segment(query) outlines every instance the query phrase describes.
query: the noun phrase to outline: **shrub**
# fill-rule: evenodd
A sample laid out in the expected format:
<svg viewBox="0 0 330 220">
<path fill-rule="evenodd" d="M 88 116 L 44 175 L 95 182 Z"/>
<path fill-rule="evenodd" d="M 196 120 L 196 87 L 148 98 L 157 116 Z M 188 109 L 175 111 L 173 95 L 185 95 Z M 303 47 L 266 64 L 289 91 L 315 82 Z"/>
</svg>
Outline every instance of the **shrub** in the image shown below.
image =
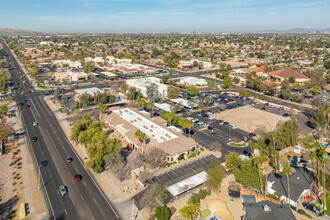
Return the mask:
<svg viewBox="0 0 330 220">
<path fill-rule="evenodd" d="M 200 151 L 204 151 L 204 148 L 202 147 L 200 147 Z"/>
<path fill-rule="evenodd" d="M 15 162 L 12 162 L 8 165 L 11 166 L 15 165 Z"/>
<path fill-rule="evenodd" d="M 19 166 L 22 165 L 22 162 L 20 162 L 16 164 Z"/>
<path fill-rule="evenodd" d="M 211 190 L 207 189 L 200 189 L 198 195 L 200 199 L 205 199 L 207 195 L 208 196 L 211 195 Z"/>
<path fill-rule="evenodd" d="M 202 210 L 201 214 L 201 218 L 205 218 L 210 215 L 211 215 L 211 211 L 209 209 L 205 209 L 203 210 Z"/>
<path fill-rule="evenodd" d="M 304 215 L 309 218 L 312 219 L 312 216 L 307 213 L 303 210 L 302 209 L 298 209 L 297 213 L 298 212 L 300 214 Z"/>
<path fill-rule="evenodd" d="M 189 201 L 194 204 L 199 204 L 200 203 L 200 199 L 199 194 L 194 193 L 193 192 Z"/>
<path fill-rule="evenodd" d="M 11 185 L 15 186 L 17 183 L 15 182 Z"/>
</svg>

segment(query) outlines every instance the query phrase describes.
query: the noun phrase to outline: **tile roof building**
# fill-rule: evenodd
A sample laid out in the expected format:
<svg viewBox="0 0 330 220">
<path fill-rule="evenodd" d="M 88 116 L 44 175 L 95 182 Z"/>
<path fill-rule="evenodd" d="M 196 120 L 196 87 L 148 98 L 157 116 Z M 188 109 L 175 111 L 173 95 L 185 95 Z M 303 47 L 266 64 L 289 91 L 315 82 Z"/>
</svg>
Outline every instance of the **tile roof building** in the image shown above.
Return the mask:
<svg viewBox="0 0 330 220">
<path fill-rule="evenodd" d="M 164 157 L 160 159 L 170 162 L 177 161 L 187 158 L 190 154 L 198 149 L 198 145 L 194 139 L 183 136 L 182 131 L 174 126 L 166 127 L 166 121 L 160 117 L 150 118 L 148 117 L 148 113 L 143 116 L 143 112 L 139 112 L 130 108 L 116 108 L 109 114 L 104 114 L 100 116 L 110 128 L 114 130 L 115 134 L 128 143 L 130 147 L 146 155 L 155 148 L 159 148 L 165 153 Z M 135 136 L 135 132 L 139 129 L 147 135 L 146 141 L 142 144 Z"/>
<path fill-rule="evenodd" d="M 281 82 L 285 79 L 287 79 L 291 77 L 295 78 L 295 81 L 298 83 L 303 83 L 309 80 L 309 78 L 305 75 L 298 72 L 292 69 L 281 69 L 281 70 L 269 72 L 267 74 L 269 75 L 271 80 L 277 82 Z"/>
</svg>

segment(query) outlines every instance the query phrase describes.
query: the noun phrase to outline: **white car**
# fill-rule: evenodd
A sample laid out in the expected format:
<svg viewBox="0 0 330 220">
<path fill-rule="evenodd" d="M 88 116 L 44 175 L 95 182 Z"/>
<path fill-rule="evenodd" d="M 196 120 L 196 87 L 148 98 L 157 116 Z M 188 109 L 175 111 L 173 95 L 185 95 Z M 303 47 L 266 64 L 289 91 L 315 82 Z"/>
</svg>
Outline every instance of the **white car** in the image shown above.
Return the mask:
<svg viewBox="0 0 330 220">
<path fill-rule="evenodd" d="M 239 128 L 238 127 L 237 125 L 234 125 L 230 128 L 235 129 Z"/>
<path fill-rule="evenodd" d="M 38 124 L 38 122 L 34 121 L 33 124 L 33 126 L 37 126 Z"/>
<path fill-rule="evenodd" d="M 207 119 L 212 120 L 215 118 L 211 116 Z"/>
<path fill-rule="evenodd" d="M 273 105 L 268 106 L 271 108 L 272 108 L 276 107 Z"/>
</svg>

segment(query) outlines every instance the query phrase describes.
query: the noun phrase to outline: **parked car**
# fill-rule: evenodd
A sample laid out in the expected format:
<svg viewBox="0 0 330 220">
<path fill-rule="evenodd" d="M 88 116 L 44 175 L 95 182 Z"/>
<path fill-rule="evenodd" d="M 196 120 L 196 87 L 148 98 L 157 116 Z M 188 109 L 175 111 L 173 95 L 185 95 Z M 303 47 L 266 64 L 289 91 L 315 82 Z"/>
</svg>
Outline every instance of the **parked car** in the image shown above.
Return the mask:
<svg viewBox="0 0 330 220">
<path fill-rule="evenodd" d="M 235 129 L 239 128 L 238 127 L 237 125 L 234 125 L 230 128 Z"/>
<path fill-rule="evenodd" d="M 208 125 L 208 130 L 210 130 L 214 129 L 214 126 L 210 125 L 209 127 Z"/>
<path fill-rule="evenodd" d="M 59 190 L 62 196 L 66 195 L 67 194 L 67 190 L 66 186 L 62 185 L 60 185 L 59 188 Z"/>
<path fill-rule="evenodd" d="M 284 117 L 288 117 L 290 115 L 287 113 L 285 113 L 281 116 Z"/>
<path fill-rule="evenodd" d="M 218 133 L 217 132 L 214 132 L 210 133 L 210 137 L 211 135 L 212 137 L 217 135 Z"/>
<path fill-rule="evenodd" d="M 217 124 L 218 122 L 219 124 L 223 122 L 223 120 L 219 120 L 221 119 L 217 120 Z"/>
<path fill-rule="evenodd" d="M 316 216 L 322 216 L 324 215 L 324 211 L 319 209 L 315 204 L 311 203 L 302 202 L 304 203 L 302 204 L 305 208 L 310 210 L 314 212 Z"/>
<path fill-rule="evenodd" d="M 229 125 L 229 122 L 223 122 L 224 125 Z"/>
<path fill-rule="evenodd" d="M 249 132 L 249 136 L 252 137 L 257 136 L 255 134 L 251 132 L 250 134 Z"/>
<path fill-rule="evenodd" d="M 267 109 L 264 107 L 261 108 L 262 112 L 263 111 Z"/>
<path fill-rule="evenodd" d="M 264 106 L 269 106 L 269 103 L 265 103 Z"/>
<path fill-rule="evenodd" d="M 271 105 L 268 107 L 273 108 L 275 107 L 275 105 Z"/>
<path fill-rule="evenodd" d="M 283 108 L 282 106 L 277 109 L 280 110 L 280 111 L 285 109 L 284 108 L 284 106 Z"/>
</svg>

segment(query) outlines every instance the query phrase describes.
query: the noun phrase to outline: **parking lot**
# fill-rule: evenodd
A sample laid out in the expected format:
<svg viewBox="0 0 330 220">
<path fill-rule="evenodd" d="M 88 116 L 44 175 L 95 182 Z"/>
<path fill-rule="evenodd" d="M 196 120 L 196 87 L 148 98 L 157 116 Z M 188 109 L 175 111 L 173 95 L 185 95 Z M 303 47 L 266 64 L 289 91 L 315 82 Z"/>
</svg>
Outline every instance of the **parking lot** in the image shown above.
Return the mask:
<svg viewBox="0 0 330 220">
<path fill-rule="evenodd" d="M 283 117 L 277 114 L 274 114 L 267 111 L 247 106 L 242 107 L 238 108 L 213 114 L 214 119 L 220 119 L 228 122 L 232 125 L 236 125 L 239 128 L 250 133 L 255 131 L 259 127 L 264 127 L 266 132 L 268 132 L 275 129 L 277 124 L 282 121 L 283 122 L 289 119 L 289 117 Z"/>
</svg>

